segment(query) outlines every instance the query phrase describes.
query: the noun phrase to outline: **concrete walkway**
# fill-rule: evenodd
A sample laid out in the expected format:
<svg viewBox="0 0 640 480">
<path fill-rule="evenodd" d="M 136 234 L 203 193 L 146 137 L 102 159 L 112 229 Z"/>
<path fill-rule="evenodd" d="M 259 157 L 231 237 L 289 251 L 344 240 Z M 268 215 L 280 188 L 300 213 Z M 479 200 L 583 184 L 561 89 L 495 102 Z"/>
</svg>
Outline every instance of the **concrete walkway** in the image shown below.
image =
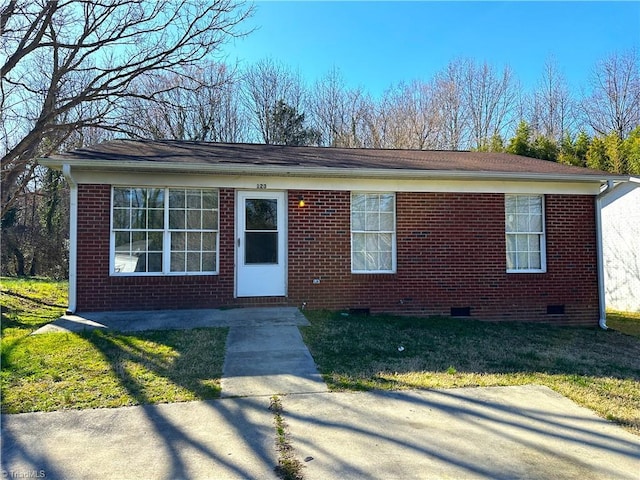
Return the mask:
<svg viewBox="0 0 640 480">
<path fill-rule="evenodd" d="M 3 478 L 88 479 L 274 479 L 278 459 L 274 414 L 269 408 L 272 393 L 290 393 L 280 397 L 293 455 L 301 462 L 304 479 L 513 479 L 640 479 L 640 439 L 545 387 L 533 386 L 390 392 L 327 393 L 297 328 L 307 321 L 296 309 L 240 309 L 227 311 L 224 315 L 208 311 L 134 315 L 144 319 L 148 328 L 173 325 L 165 328 L 188 328 L 192 326 L 230 326 L 222 383 L 224 395 L 233 397 L 210 401 L 104 409 L 2 415 L 1 460 Z M 133 319 L 124 314 L 106 315 L 60 325 L 55 328 L 116 328 L 120 330 Z M 86 321 L 96 322 L 101 326 L 87 326 Z"/>
<path fill-rule="evenodd" d="M 223 397 L 236 397 L 295 393 L 328 392 L 327 386 L 319 373 L 312 357 L 304 342 L 297 326 L 280 326 L 238 327 L 231 327 L 227 339 L 225 359 L 221 384 Z"/>
</svg>

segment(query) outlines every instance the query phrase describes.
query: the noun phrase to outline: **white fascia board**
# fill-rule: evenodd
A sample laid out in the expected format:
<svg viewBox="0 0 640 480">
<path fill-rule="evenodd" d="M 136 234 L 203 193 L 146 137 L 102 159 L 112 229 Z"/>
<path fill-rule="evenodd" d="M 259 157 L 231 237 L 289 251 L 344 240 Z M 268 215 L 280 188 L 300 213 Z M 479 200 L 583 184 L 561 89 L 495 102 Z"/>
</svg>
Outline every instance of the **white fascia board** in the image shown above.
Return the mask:
<svg viewBox="0 0 640 480">
<path fill-rule="evenodd" d="M 481 193 L 579 194 L 596 195 L 600 190 L 600 183 L 520 180 L 460 179 L 391 179 L 296 177 L 237 175 L 187 174 L 147 173 L 143 175 L 119 172 L 101 172 L 77 170 L 73 174 L 79 184 L 93 183 L 120 186 L 187 187 L 202 188 L 228 188 L 252 190 L 258 188 L 272 190 L 327 190 L 348 191 L 441 192 Z"/>
<path fill-rule="evenodd" d="M 506 192 L 597 194 L 603 182 L 614 180 L 628 180 L 629 177 L 564 174 L 540 174 L 532 173 L 448 171 L 331 168 L 323 167 L 291 167 L 267 165 L 202 165 L 153 162 L 121 162 L 94 160 L 73 163 L 72 167 L 78 183 L 101 183 L 115 185 L 132 185 L 132 176 L 136 185 L 161 185 L 242 188 L 253 189 L 257 184 L 266 185 L 268 189 L 354 190 L 419 191 Z M 42 159 L 42 164 L 54 168 L 58 167 L 60 160 Z"/>
</svg>

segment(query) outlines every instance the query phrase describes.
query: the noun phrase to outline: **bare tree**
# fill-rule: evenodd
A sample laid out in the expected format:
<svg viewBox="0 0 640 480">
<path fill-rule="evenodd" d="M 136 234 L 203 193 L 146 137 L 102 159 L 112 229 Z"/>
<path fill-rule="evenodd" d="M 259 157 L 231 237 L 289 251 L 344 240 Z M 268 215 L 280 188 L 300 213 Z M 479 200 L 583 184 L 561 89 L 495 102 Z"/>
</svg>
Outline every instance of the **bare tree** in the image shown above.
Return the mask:
<svg viewBox="0 0 640 480">
<path fill-rule="evenodd" d="M 434 89 L 432 84 L 416 80 L 409 84 L 401 83 L 387 90 L 383 96 L 380 108 L 384 126 L 383 143 L 386 148 L 398 148 L 421 149 L 436 148 L 438 143 L 437 138 L 440 120 L 435 103 Z"/>
<path fill-rule="evenodd" d="M 461 149 L 466 144 L 469 130 L 469 110 L 464 101 L 462 86 L 463 63 L 459 60 L 454 60 L 448 64 L 445 70 L 436 75 L 434 89 L 435 103 L 440 121 L 439 128 L 439 143 L 438 148 L 456 150 Z"/>
<path fill-rule="evenodd" d="M 130 135 L 144 138 L 226 142 L 238 142 L 247 138 L 247 120 L 241 108 L 239 83 L 236 79 L 236 74 L 223 64 L 206 64 L 201 67 L 188 67 L 181 76 L 172 73 L 161 76 L 155 75 L 151 77 L 144 75 L 136 81 L 137 89 L 143 94 L 161 86 L 164 91 L 156 96 L 152 102 L 142 97 L 131 98 L 123 115 L 123 119 L 128 119 Z"/>
<path fill-rule="evenodd" d="M 322 143 L 327 146 L 352 148 L 357 147 L 373 146 L 374 142 L 372 132 L 374 107 L 370 98 L 360 89 L 348 89 L 340 72 L 337 68 L 333 68 L 327 74 L 316 81 L 309 94 L 308 100 L 311 124 L 320 133 Z"/>
<path fill-rule="evenodd" d="M 150 75 L 177 71 L 187 65 L 194 65 L 211 56 L 229 36 L 238 34 L 238 26 L 252 11 L 236 0 L 158 0 L 151 2 L 132 0 L 112 0 L 108 2 L 97 2 L 93 0 L 12 0 L 0 11 L 1 45 L 4 60 L 0 68 L 1 77 L 0 92 L 4 140 L 1 164 L 2 172 L 2 216 L 14 200 L 17 192 L 28 183 L 35 168 L 34 158 L 51 153 L 74 132 L 87 126 L 116 131 L 121 130 L 118 112 L 124 100 L 131 97 L 155 98 L 165 87 L 142 93 L 131 90 L 131 83 L 143 74 Z"/>
<path fill-rule="evenodd" d="M 264 59 L 249 67 L 244 76 L 244 99 L 246 107 L 251 113 L 252 121 L 263 142 L 267 144 L 272 143 L 273 129 L 270 112 L 276 107 L 278 101 L 282 101 L 298 112 L 302 111 L 304 91 L 303 83 L 300 75 L 281 64 L 271 59 Z"/>
<path fill-rule="evenodd" d="M 632 50 L 621 54 L 615 53 L 598 63 L 590 79 L 590 93 L 584 97 L 581 103 L 582 110 L 589 126 L 598 134 L 606 135 L 613 131 L 620 139 L 624 139 L 631 131 L 640 124 L 640 61 L 637 50 Z"/>
<path fill-rule="evenodd" d="M 504 67 L 501 73 L 496 72 L 493 67 L 486 63 L 478 65 L 469 60 L 464 63 L 463 69 L 462 86 L 463 96 L 469 113 L 470 125 L 470 138 L 474 148 L 482 148 L 488 144 L 493 137 L 501 134 L 503 129 L 512 121 L 511 114 L 516 102 L 516 90 L 513 75 L 509 67 Z"/>
<path fill-rule="evenodd" d="M 533 137 L 543 136 L 560 144 L 566 134 L 570 134 L 575 122 L 575 103 L 571 95 L 564 76 L 560 73 L 556 62 L 552 59 L 548 59 L 545 63 L 543 73 L 537 85 L 528 102 L 528 123 L 532 129 Z"/>
</svg>

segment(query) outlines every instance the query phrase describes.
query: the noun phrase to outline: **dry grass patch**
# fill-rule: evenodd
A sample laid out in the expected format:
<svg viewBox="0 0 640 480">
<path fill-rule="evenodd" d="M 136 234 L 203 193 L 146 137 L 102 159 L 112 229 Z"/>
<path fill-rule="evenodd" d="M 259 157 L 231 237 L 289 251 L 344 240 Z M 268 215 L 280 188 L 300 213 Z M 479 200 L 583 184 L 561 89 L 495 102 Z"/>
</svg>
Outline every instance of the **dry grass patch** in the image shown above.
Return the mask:
<svg viewBox="0 0 640 480">
<path fill-rule="evenodd" d="M 535 384 L 545 385 L 602 416 L 614 421 L 640 435 L 640 339 L 614 331 L 603 331 L 597 328 L 558 327 L 517 323 L 496 323 L 444 318 L 418 318 L 383 316 L 348 316 L 326 312 L 305 312 L 312 326 L 302 328 L 303 337 L 330 388 L 334 390 L 401 389 L 412 388 L 441 388 Z"/>
</svg>

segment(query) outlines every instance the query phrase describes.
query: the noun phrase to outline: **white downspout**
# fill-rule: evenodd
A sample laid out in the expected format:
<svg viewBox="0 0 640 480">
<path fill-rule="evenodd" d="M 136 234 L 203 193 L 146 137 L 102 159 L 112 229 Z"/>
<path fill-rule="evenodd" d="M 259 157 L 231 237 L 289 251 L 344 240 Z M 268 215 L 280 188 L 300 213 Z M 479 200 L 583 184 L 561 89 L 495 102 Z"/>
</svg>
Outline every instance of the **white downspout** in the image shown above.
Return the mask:
<svg viewBox="0 0 640 480">
<path fill-rule="evenodd" d="M 602 191 L 596 196 L 596 239 L 597 261 L 598 292 L 599 294 L 599 325 L 603 330 L 607 330 L 608 326 L 606 324 L 606 304 L 604 278 L 603 242 L 602 235 L 602 198 L 613 188 L 613 181 L 609 180 Z"/>
<path fill-rule="evenodd" d="M 78 196 L 77 183 L 71 173 L 71 166 L 65 163 L 62 167 L 62 172 L 70 188 L 70 204 L 69 257 L 69 275 L 68 304 L 67 314 L 75 313 L 77 302 L 76 292 L 77 284 L 77 224 L 78 202 Z"/>
</svg>

